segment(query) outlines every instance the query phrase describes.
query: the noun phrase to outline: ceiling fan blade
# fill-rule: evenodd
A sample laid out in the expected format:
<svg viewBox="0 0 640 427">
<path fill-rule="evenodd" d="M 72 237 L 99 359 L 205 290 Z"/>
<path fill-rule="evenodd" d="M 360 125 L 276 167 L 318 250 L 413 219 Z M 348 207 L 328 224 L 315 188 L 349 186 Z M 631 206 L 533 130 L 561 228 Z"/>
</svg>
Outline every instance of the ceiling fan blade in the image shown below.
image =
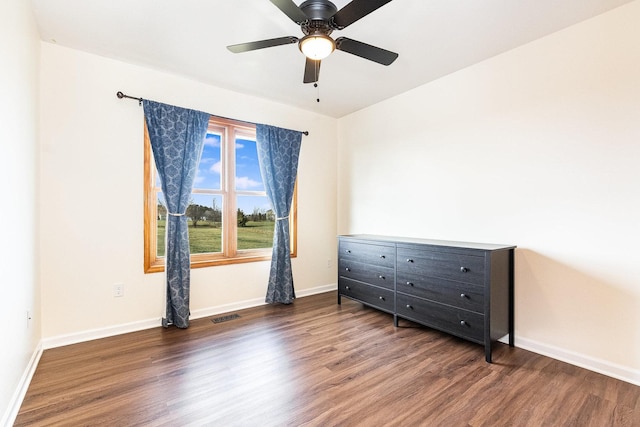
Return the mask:
<svg viewBox="0 0 640 427">
<path fill-rule="evenodd" d="M 306 58 L 303 83 L 314 83 L 318 81 L 321 61 L 319 60 L 314 60 Z"/>
<path fill-rule="evenodd" d="M 399 54 L 345 37 L 341 37 L 335 40 L 336 45 L 336 49 L 376 62 L 383 65 L 389 65 L 396 60 Z"/>
<path fill-rule="evenodd" d="M 234 45 L 227 46 L 228 50 L 234 53 L 240 53 L 255 50 L 271 47 L 288 44 L 297 43 L 299 38 L 291 36 L 287 37 L 283 37 L 238 44 Z"/>
<path fill-rule="evenodd" d="M 333 17 L 334 24 L 340 29 L 342 29 L 348 26 L 386 4 L 392 0 L 353 0 L 337 12 Z"/>
<path fill-rule="evenodd" d="M 269 0 L 284 13 L 293 21 L 300 25 L 308 19 L 304 12 L 291 0 Z"/>
</svg>

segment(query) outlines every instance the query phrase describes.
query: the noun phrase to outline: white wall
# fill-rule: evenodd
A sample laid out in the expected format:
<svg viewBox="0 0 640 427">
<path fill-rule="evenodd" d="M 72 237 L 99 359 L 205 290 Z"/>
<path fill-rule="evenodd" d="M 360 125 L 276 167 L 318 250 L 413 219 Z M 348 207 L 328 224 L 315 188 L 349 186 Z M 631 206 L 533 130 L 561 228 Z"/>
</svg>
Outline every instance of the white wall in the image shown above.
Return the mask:
<svg viewBox="0 0 640 427">
<path fill-rule="evenodd" d="M 40 338 L 39 294 L 37 260 L 37 168 L 38 164 L 37 145 L 37 72 L 39 47 L 38 36 L 29 3 L 21 0 L 10 0 L 0 3 L 0 191 L 3 201 L 0 210 L 0 222 L 3 226 L 0 248 L 0 289 L 3 325 L 2 330 L 2 350 L 0 356 L 0 426 L 12 418 L 12 406 L 16 404 L 18 392 L 25 382 L 23 375 L 36 351 Z M 28 326 L 27 311 L 32 312 L 32 320 Z"/>
<path fill-rule="evenodd" d="M 600 16 L 471 67 L 339 120 L 339 161 L 338 232 L 343 233 L 368 233 L 516 244 L 516 344 L 640 383 L 640 282 L 638 274 L 640 230 L 640 32 L 640 0 Z"/>
<path fill-rule="evenodd" d="M 335 259 L 337 120 L 283 105 L 221 89 L 172 75 L 45 43 L 41 46 L 41 139 L 42 151 L 41 186 L 42 310 L 44 343 L 59 343 L 65 337 L 95 336 L 97 331 L 127 325 L 158 324 L 163 312 L 163 273 L 143 274 L 143 111 L 136 101 L 117 99 L 117 92 L 200 110 L 222 116 L 309 131 L 310 135 L 303 138 L 299 169 L 298 196 L 298 257 L 293 260 L 294 279 L 298 295 L 325 286 L 335 286 L 336 267 L 327 268 L 327 259 Z M 264 301 L 269 261 L 191 270 L 191 311 L 197 315 L 221 308 Z M 125 283 L 125 297 L 112 297 L 113 283 Z"/>
</svg>

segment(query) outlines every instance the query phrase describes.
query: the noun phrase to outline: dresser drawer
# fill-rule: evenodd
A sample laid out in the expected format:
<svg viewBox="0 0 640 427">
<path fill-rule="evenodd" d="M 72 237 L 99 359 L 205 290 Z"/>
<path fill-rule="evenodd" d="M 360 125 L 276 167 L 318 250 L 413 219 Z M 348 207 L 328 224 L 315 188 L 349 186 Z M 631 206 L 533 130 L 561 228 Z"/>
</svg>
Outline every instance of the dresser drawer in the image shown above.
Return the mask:
<svg viewBox="0 0 640 427">
<path fill-rule="evenodd" d="M 413 321 L 480 343 L 484 343 L 484 316 L 481 314 L 413 297 L 398 293 L 396 296 L 396 312 L 398 316 Z"/>
<path fill-rule="evenodd" d="M 480 313 L 484 312 L 484 296 L 483 287 L 468 283 L 456 282 L 444 279 L 440 279 L 418 275 L 411 273 L 399 271 L 397 274 L 397 292 L 419 297 Z"/>
<path fill-rule="evenodd" d="M 447 279 L 460 282 L 471 283 L 481 285 L 484 283 L 484 257 L 480 256 L 449 252 L 432 251 L 398 246 L 397 251 L 397 267 L 398 273 L 402 272 L 411 274 L 415 276 L 424 276 Z"/>
<path fill-rule="evenodd" d="M 369 285 L 342 277 L 338 280 L 338 290 L 341 295 L 354 299 L 371 306 L 388 312 L 393 314 L 394 306 L 394 292 L 391 290 Z"/>
<path fill-rule="evenodd" d="M 387 245 L 362 243 L 342 240 L 339 244 L 338 260 L 347 260 L 357 262 L 363 264 L 368 264 L 393 269 L 396 255 L 395 247 Z"/>
<path fill-rule="evenodd" d="M 394 269 L 381 266 L 378 265 L 366 264 L 349 259 L 339 259 L 339 276 L 360 281 L 393 290 L 395 277 Z"/>
</svg>

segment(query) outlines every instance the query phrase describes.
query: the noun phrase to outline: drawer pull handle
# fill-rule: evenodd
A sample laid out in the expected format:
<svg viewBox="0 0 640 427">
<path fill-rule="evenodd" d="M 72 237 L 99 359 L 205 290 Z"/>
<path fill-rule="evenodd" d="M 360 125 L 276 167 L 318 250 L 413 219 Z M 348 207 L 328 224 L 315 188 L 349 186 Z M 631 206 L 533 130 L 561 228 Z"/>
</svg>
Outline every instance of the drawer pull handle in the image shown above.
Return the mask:
<svg viewBox="0 0 640 427">
<path fill-rule="evenodd" d="M 382 301 L 385 301 L 385 298 L 382 296 L 381 296 L 378 298 Z"/>
<path fill-rule="evenodd" d="M 381 275 L 377 276 L 380 278 L 378 279 L 385 280 L 385 276 Z"/>
<path fill-rule="evenodd" d="M 407 309 L 411 309 L 412 311 L 413 307 L 409 304 L 407 304 L 406 307 Z"/>
<path fill-rule="evenodd" d="M 410 282 L 406 282 L 407 285 L 413 287 L 414 285 L 414 283 Z"/>
<path fill-rule="evenodd" d="M 345 270 L 349 272 L 352 270 L 348 267 L 346 267 Z"/>
<path fill-rule="evenodd" d="M 467 295 L 463 293 L 461 293 L 460 296 L 462 298 L 467 298 Z"/>
<path fill-rule="evenodd" d="M 465 326 L 468 324 L 463 320 L 461 320 L 460 323 L 461 326 Z"/>
<path fill-rule="evenodd" d="M 387 257 L 385 255 L 381 255 L 379 256 L 381 259 L 385 259 Z"/>
<path fill-rule="evenodd" d="M 415 262 L 414 261 L 413 259 L 407 259 L 406 262 L 411 263 Z"/>
<path fill-rule="evenodd" d="M 346 249 L 348 250 L 344 251 L 349 254 L 351 253 L 351 250 Z"/>
<path fill-rule="evenodd" d="M 350 290 L 351 288 L 349 286 L 345 286 L 346 291 L 347 290 Z"/>
<path fill-rule="evenodd" d="M 468 268 L 464 267 L 461 267 L 460 270 L 462 273 L 467 273 L 469 271 Z"/>
</svg>

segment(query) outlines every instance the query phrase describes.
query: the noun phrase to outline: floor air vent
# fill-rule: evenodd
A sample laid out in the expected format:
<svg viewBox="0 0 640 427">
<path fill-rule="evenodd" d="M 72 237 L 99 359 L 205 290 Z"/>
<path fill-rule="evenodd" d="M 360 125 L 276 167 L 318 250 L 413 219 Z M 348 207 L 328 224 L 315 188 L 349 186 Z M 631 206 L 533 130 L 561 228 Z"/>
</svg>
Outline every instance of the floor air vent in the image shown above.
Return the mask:
<svg viewBox="0 0 640 427">
<path fill-rule="evenodd" d="M 212 321 L 215 324 L 224 322 L 235 319 L 240 318 L 240 315 L 236 314 L 230 314 L 232 315 L 227 315 L 219 317 L 213 318 Z"/>
</svg>

